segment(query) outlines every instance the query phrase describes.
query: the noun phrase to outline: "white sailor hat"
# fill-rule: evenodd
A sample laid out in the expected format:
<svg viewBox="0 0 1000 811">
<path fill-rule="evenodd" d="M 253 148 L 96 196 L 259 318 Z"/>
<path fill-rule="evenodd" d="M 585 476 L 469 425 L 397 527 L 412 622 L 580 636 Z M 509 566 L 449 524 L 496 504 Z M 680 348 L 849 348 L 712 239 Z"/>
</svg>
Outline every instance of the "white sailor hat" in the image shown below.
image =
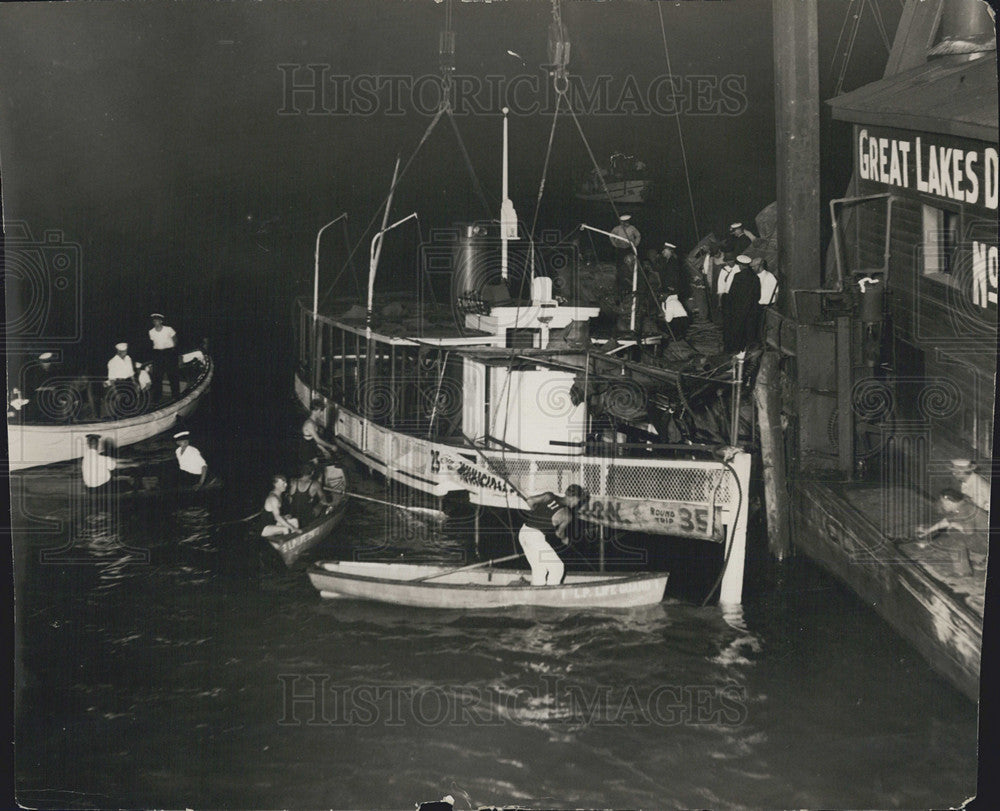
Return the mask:
<svg viewBox="0 0 1000 811">
<path fill-rule="evenodd" d="M 184 439 L 190 437 L 190 431 L 186 430 L 182 430 L 174 434 L 173 437 L 176 440 Z"/>
<path fill-rule="evenodd" d="M 739 229 L 743 227 L 743 224 L 740 222 L 735 222 L 730 225 L 730 230 L 735 230 Z"/>
<path fill-rule="evenodd" d="M 125 342 L 120 342 L 115 345 L 115 349 L 118 351 L 128 351 L 128 344 Z"/>
<path fill-rule="evenodd" d="M 629 214 L 624 214 L 619 216 L 619 220 L 623 222 L 629 221 L 631 219 L 631 215 Z"/>
<path fill-rule="evenodd" d="M 675 244 L 668 242 L 664 242 L 663 245 L 664 248 L 676 249 L 677 246 Z"/>
<path fill-rule="evenodd" d="M 976 465 L 971 460 L 965 459 L 955 459 L 950 462 L 952 470 L 958 472 L 971 472 L 976 469 Z"/>
<path fill-rule="evenodd" d="M 747 265 L 751 264 L 752 260 L 750 257 L 744 254 L 741 254 L 736 257 L 736 261 L 741 264 L 745 264 Z"/>
<path fill-rule="evenodd" d="M 40 354 L 37 358 L 41 361 L 48 361 L 52 360 L 54 356 L 52 352 L 47 351 Z"/>
<path fill-rule="evenodd" d="M 150 314 L 150 318 L 153 319 L 164 319 L 164 315 L 161 313 L 155 312 Z"/>
</svg>

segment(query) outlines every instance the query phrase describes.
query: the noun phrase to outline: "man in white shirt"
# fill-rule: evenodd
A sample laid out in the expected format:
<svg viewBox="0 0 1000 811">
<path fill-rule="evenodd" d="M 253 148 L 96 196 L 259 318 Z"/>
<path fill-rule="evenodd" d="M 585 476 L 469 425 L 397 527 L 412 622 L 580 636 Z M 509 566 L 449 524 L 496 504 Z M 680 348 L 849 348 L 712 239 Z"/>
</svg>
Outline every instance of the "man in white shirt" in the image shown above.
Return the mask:
<svg viewBox="0 0 1000 811">
<path fill-rule="evenodd" d="M 180 485 L 185 486 L 194 486 L 196 490 L 204 485 L 208 471 L 207 465 L 199 450 L 190 444 L 190 432 L 185 430 L 175 434 L 174 438 L 178 444 L 175 454 L 178 462 L 180 473 Z"/>
<path fill-rule="evenodd" d="M 138 401 L 138 393 L 135 377 L 136 372 L 134 364 L 128 353 L 128 343 L 123 342 L 116 344 L 116 355 L 109 360 L 107 366 L 108 375 L 105 385 L 109 390 L 104 403 L 107 416 L 114 418 L 134 415 Z"/>
<path fill-rule="evenodd" d="M 148 334 L 152 344 L 153 361 L 151 379 L 153 398 L 154 403 L 159 401 L 162 395 L 164 374 L 168 378 L 171 389 L 171 397 L 176 399 L 179 395 L 179 381 L 176 331 L 171 327 L 164 324 L 164 317 L 162 313 L 151 313 L 153 325 Z"/>
<path fill-rule="evenodd" d="M 137 466 L 137 462 L 127 462 L 102 454 L 100 450 L 101 436 L 97 434 L 88 434 L 86 437 L 87 447 L 84 452 L 81 465 L 82 476 L 85 487 L 92 490 L 103 487 L 113 478 L 113 471 Z"/>
<path fill-rule="evenodd" d="M 717 280 L 717 295 L 721 306 L 724 296 L 728 294 L 733 278 L 737 271 L 739 266 L 734 257 L 727 255 Z"/>
<path fill-rule="evenodd" d="M 765 336 L 767 310 L 775 303 L 778 290 L 778 283 L 776 277 L 768 269 L 766 260 L 759 258 L 754 260 L 756 270 L 760 284 L 761 291 L 759 300 L 760 310 L 758 334 L 762 340 Z"/>
<path fill-rule="evenodd" d="M 960 491 L 978 508 L 989 513 L 991 492 L 990 483 L 976 472 L 977 466 L 969 459 L 956 459 L 951 461 L 951 472 L 959 486 Z"/>
<path fill-rule="evenodd" d="M 613 228 L 611 232 L 614 236 L 611 240 L 614 247 L 620 252 L 629 254 L 633 253 L 633 248 L 637 249 L 641 241 L 641 237 L 640 233 L 636 227 L 630 223 L 631 215 L 626 214 L 619 217 L 619 223 Z"/>
</svg>

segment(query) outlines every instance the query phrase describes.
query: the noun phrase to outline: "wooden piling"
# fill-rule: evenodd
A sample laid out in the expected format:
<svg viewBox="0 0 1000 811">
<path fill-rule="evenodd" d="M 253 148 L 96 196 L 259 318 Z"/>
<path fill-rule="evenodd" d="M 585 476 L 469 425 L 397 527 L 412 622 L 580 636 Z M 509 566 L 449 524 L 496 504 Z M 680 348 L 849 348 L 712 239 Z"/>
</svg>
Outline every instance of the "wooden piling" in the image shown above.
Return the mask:
<svg viewBox="0 0 1000 811">
<path fill-rule="evenodd" d="M 782 560 L 790 554 L 789 509 L 781 415 L 779 368 L 780 355 L 777 351 L 769 350 L 763 353 L 754 391 L 760 435 L 769 549 L 776 559 Z"/>
</svg>

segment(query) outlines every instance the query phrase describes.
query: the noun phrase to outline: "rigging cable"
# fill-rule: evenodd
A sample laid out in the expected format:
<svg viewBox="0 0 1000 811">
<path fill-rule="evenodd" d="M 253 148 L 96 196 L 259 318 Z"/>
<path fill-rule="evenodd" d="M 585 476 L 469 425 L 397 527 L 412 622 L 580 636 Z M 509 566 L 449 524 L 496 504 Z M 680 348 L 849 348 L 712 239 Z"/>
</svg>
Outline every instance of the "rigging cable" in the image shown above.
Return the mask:
<svg viewBox="0 0 1000 811">
<path fill-rule="evenodd" d="M 686 152 L 680 118 L 680 110 L 675 107 L 675 117 L 678 133 L 678 142 L 680 147 L 685 178 L 696 237 L 700 235 L 696 214 Z M 661 30 L 661 33 L 668 76 L 673 76 L 667 44 L 662 9 L 662 4 L 657 3 L 657 8 Z"/>
<path fill-rule="evenodd" d="M 367 235 L 377 220 L 384 206 L 388 204 L 389 199 L 402 180 L 417 155 L 445 111 L 442 106 L 437 112 L 425 131 L 416 148 L 407 161 L 385 198 L 373 214 L 354 247 L 350 253 L 347 260 L 321 299 L 321 303 L 326 301 L 330 294 L 335 288 L 336 284 L 348 264 L 353 262 L 353 258 Z"/>
</svg>

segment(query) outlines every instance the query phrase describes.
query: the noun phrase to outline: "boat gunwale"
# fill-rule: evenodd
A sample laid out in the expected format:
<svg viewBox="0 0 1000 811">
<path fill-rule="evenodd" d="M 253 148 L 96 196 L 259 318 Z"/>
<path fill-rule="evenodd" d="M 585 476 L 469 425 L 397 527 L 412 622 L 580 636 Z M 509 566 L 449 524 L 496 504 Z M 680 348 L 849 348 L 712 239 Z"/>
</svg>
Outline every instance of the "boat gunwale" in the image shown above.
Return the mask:
<svg viewBox="0 0 1000 811">
<path fill-rule="evenodd" d="M 106 430 L 115 429 L 130 428 L 170 416 L 172 411 L 178 410 L 203 393 L 214 376 L 214 363 L 210 356 L 206 355 L 206 367 L 194 385 L 180 398 L 156 410 L 117 420 L 96 420 L 88 422 L 61 424 L 29 423 L 8 423 L 8 431 L 14 430 L 47 433 L 80 433 L 84 431 L 96 432 L 102 428 Z"/>
<path fill-rule="evenodd" d="M 290 564 L 294 562 L 296 554 L 306 550 L 298 549 L 289 549 L 290 544 L 304 539 L 311 540 L 310 535 L 320 531 L 332 523 L 335 525 L 345 514 L 349 499 L 348 495 L 344 493 L 342 499 L 319 517 L 311 524 L 292 533 L 266 538 L 257 536 L 264 540 Z M 285 558 L 286 553 L 293 556 L 291 560 Z M 331 531 L 334 526 L 330 526 Z"/>
<path fill-rule="evenodd" d="M 552 591 L 573 588 L 590 588 L 607 585 L 615 585 L 659 579 L 668 580 L 670 572 L 607 573 L 591 582 L 577 583 L 562 583 L 554 585 L 532 585 L 528 583 L 520 583 L 489 585 L 478 583 L 449 583 L 418 580 L 402 580 L 341 572 L 335 572 L 325 568 L 324 565 L 333 561 L 317 561 L 312 564 L 308 572 L 310 576 L 314 574 L 375 584 L 386 584 L 432 588 L 469 589 L 495 590 L 501 588 L 508 590 Z M 529 570 L 498 570 L 511 573 L 527 573 Z M 423 564 L 394 564 L 388 562 L 384 565 L 401 565 L 410 566 Z M 450 573 L 446 570 L 439 575 L 444 576 Z M 428 568 L 437 568 L 430 564 Z M 319 588 L 314 582 L 314 587 Z"/>
</svg>

